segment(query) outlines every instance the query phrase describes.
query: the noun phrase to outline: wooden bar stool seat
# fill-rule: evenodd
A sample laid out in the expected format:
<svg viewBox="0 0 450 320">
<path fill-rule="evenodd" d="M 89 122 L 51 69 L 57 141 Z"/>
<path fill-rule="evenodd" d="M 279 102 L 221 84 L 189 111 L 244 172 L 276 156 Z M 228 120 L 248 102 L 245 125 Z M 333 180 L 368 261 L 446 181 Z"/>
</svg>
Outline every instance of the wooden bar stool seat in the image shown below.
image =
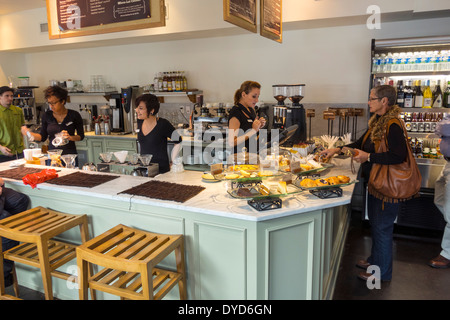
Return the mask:
<svg viewBox="0 0 450 320">
<path fill-rule="evenodd" d="M 46 299 L 49 300 L 53 299 L 52 281 L 52 276 L 67 280 L 74 276 L 57 270 L 56 269 L 70 261 L 76 258 L 76 245 L 54 240 L 52 238 L 79 225 L 82 244 L 88 240 L 88 223 L 86 215 L 75 215 L 58 212 L 41 207 L 37 207 L 1 220 L 0 221 L 0 236 L 21 242 L 20 244 L 4 252 L 3 251 L 0 244 L 0 274 L 3 274 L 3 259 L 6 259 L 39 268 L 41 271 Z M 5 296 L 4 278 L 0 277 L 0 284 L 1 296 Z"/>
<path fill-rule="evenodd" d="M 184 256 L 184 239 L 182 235 L 163 235 L 139 230 L 122 225 L 119 225 L 79 246 L 76 250 L 79 275 L 80 301 L 87 299 L 87 288 L 106 292 L 126 299 L 141 300 L 160 300 L 178 283 L 180 300 L 186 299 L 185 261 Z M 174 251 L 176 260 L 176 271 L 166 270 L 155 266 Z M 104 268 L 91 277 L 88 277 L 87 270 L 90 263 Z"/>
</svg>

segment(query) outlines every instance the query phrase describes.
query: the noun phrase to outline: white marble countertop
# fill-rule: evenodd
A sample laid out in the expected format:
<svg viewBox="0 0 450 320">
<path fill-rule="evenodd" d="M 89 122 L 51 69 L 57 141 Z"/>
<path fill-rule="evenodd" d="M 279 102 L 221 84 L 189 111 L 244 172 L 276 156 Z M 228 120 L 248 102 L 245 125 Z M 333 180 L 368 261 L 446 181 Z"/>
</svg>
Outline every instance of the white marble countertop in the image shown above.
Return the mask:
<svg viewBox="0 0 450 320">
<path fill-rule="evenodd" d="M 226 182 L 209 183 L 203 182 L 201 178 L 202 172 L 185 170 L 184 172 L 178 173 L 169 172 L 152 178 L 121 175 L 116 179 L 93 188 L 74 187 L 55 185 L 48 183 L 41 183 L 34 189 L 39 190 L 49 190 L 72 194 L 84 195 L 101 199 L 107 199 L 152 205 L 157 207 L 175 209 L 217 216 L 254 221 L 262 221 L 343 205 L 349 204 L 353 193 L 354 184 L 342 187 L 343 193 L 342 197 L 321 199 L 312 194 L 308 191 L 304 191 L 291 195 L 282 198 L 282 208 L 263 211 L 259 211 L 251 207 L 245 199 L 235 199 L 226 192 Z M 204 186 L 205 190 L 183 203 L 176 202 L 118 193 L 148 181 L 152 179 L 188 185 L 197 185 Z M 356 174 L 352 174 L 348 160 L 333 160 L 335 167 L 323 172 L 325 177 L 341 174 L 349 176 L 352 180 L 356 179 Z M 78 171 L 77 169 L 56 168 L 62 170 L 57 174 L 61 176 Z M 23 185 L 22 181 L 4 178 L 7 185 Z M 8 162 L 0 164 L 0 171 L 11 169 Z M 27 165 L 27 167 L 48 168 L 43 166 Z M 104 174 L 96 172 L 92 174 Z"/>
</svg>

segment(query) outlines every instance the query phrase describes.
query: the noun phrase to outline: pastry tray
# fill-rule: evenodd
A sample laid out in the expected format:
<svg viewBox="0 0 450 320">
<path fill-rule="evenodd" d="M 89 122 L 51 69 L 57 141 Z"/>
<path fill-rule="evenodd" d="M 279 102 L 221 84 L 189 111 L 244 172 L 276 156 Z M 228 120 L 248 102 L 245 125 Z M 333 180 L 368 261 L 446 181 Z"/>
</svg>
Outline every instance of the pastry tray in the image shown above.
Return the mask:
<svg viewBox="0 0 450 320">
<path fill-rule="evenodd" d="M 334 167 L 334 164 L 321 163 L 322 167 L 316 168 L 309 170 L 303 171 L 296 173 L 291 173 L 298 176 L 303 176 L 318 173 L 324 171 L 329 168 Z"/>
<path fill-rule="evenodd" d="M 242 188 L 238 188 L 228 189 L 227 191 L 233 198 L 242 199 L 266 199 L 283 197 L 295 194 L 303 191 L 302 189 L 293 184 L 287 184 L 287 193 L 278 193 L 278 191 L 274 191 L 275 186 L 274 186 L 270 184 L 267 185 L 271 186 L 271 193 L 268 195 L 262 195 L 258 190 L 259 186 L 251 186 L 247 187 L 251 193 L 251 195 L 245 195 L 241 196 L 236 193 Z"/>
<path fill-rule="evenodd" d="M 299 185 L 301 181 L 302 180 L 296 180 L 292 182 L 295 186 L 301 189 L 306 191 L 319 190 L 327 189 L 336 188 L 342 187 L 354 184 L 358 182 L 358 180 L 354 180 L 347 183 L 338 184 L 321 186 L 311 187 L 310 188 L 304 187 Z"/>
</svg>

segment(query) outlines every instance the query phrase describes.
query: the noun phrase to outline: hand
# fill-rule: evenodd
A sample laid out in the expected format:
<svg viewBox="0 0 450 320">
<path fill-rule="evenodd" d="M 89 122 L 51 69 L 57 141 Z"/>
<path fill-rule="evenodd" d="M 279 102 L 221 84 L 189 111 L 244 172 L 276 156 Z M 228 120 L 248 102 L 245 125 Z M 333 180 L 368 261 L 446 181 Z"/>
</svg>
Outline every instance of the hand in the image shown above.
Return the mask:
<svg viewBox="0 0 450 320">
<path fill-rule="evenodd" d="M 5 146 L 0 146 L 0 152 L 7 156 L 13 156 L 13 154 L 12 154 L 10 149 Z"/>
<path fill-rule="evenodd" d="M 260 129 L 261 128 L 263 128 L 266 124 L 266 119 L 264 117 L 260 117 L 259 119 L 261 123 Z"/>
<path fill-rule="evenodd" d="M 323 154 L 326 158 L 330 158 L 331 157 L 335 154 L 340 152 L 342 150 L 339 148 L 328 148 L 330 149 L 323 150 L 320 154 L 321 157 Z"/>
<path fill-rule="evenodd" d="M 27 134 L 27 132 L 31 131 L 27 128 L 29 127 L 23 126 L 22 125 L 21 130 L 22 135 L 26 136 Z"/>
<path fill-rule="evenodd" d="M 354 161 L 358 162 L 359 163 L 363 163 L 367 161 L 369 156 L 369 153 L 363 151 L 358 149 L 355 149 L 355 155 L 353 157 Z"/>
<path fill-rule="evenodd" d="M 62 138 L 65 139 L 70 140 L 68 141 L 72 140 L 69 138 L 71 137 L 66 130 L 62 130 L 61 132 L 62 134 Z"/>
<path fill-rule="evenodd" d="M 252 127 L 257 133 L 261 127 L 261 121 L 257 116 L 253 122 Z"/>
</svg>

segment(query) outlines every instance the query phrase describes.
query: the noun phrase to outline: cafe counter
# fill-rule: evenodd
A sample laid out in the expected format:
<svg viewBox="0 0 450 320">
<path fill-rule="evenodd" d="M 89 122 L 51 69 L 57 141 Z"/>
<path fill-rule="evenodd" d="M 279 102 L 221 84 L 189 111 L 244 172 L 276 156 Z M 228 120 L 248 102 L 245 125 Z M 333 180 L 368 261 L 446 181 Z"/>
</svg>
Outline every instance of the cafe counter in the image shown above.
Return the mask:
<svg viewBox="0 0 450 320">
<path fill-rule="evenodd" d="M 185 238 L 188 299 L 331 299 L 342 255 L 350 217 L 350 203 L 354 185 L 343 186 L 341 197 L 322 199 L 305 190 L 282 198 L 282 208 L 259 211 L 250 206 L 246 200 L 233 198 L 226 192 L 226 182 L 210 183 L 201 181 L 202 172 L 186 171 L 180 173 L 166 173 L 153 178 L 118 175 L 116 179 L 91 188 L 56 185 L 49 183 L 40 183 L 34 189 L 19 180 L 5 178 L 6 186 L 27 194 L 31 200 L 31 207 L 41 206 L 67 213 L 88 215 L 90 236 L 96 236 L 119 224 L 158 233 L 183 234 Z M 151 180 L 169 182 L 190 186 L 201 186 L 205 189 L 183 203 L 121 193 L 125 190 L 145 183 Z M 39 270 L 17 264 L 19 284 L 39 291 L 43 290 Z M 74 285 L 53 277 L 54 295 L 61 299 L 78 299 L 78 291 Z M 321 176 L 348 175 L 353 181 L 357 176 L 350 171 L 349 161 L 342 161 L 334 167 L 323 172 Z M 64 240 L 80 243 L 79 230 L 72 229 L 61 235 Z M 62 267 L 60 271 L 76 273 L 76 261 Z M 163 261 L 163 266 L 170 268 L 175 266 L 175 256 Z M 80 170 L 58 168 L 60 177 Z M 172 290 L 167 299 L 178 299 L 178 290 Z M 99 292 L 97 298 L 112 299 L 116 298 Z M 8 162 L 0 165 L 0 171 L 11 169 Z"/>
</svg>

